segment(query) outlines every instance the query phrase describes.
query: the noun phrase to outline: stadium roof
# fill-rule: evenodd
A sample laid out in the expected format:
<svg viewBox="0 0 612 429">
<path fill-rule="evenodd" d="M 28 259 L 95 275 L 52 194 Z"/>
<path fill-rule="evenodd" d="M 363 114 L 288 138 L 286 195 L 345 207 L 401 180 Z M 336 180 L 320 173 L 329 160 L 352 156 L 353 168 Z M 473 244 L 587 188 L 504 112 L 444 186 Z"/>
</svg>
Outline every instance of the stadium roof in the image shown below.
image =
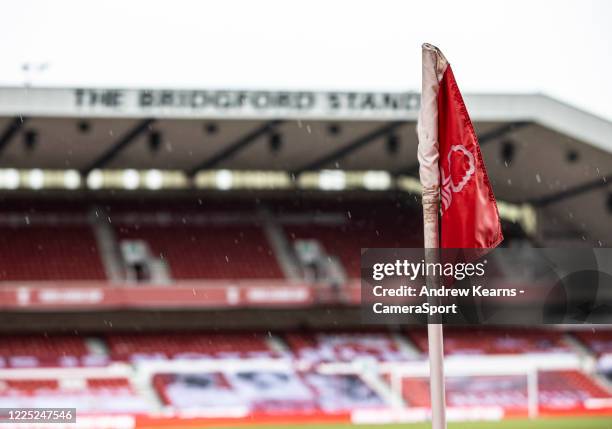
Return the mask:
<svg viewBox="0 0 612 429">
<path fill-rule="evenodd" d="M 419 104 L 418 93 L 396 93 L 275 91 L 20 88 L 0 88 L 0 168 L 57 170 L 70 169 L 86 174 L 98 169 L 179 170 L 191 175 L 202 170 L 279 170 L 298 174 L 306 171 L 332 169 L 368 171 L 381 170 L 397 175 L 415 176 L 417 172 L 415 123 Z M 612 175 L 612 123 L 540 94 L 466 94 L 466 104 L 474 122 L 497 197 L 509 202 L 533 204 L 544 208 L 545 220 L 566 223 L 603 243 L 612 242 L 612 233 L 608 227 L 612 206 L 608 182 Z"/>
</svg>

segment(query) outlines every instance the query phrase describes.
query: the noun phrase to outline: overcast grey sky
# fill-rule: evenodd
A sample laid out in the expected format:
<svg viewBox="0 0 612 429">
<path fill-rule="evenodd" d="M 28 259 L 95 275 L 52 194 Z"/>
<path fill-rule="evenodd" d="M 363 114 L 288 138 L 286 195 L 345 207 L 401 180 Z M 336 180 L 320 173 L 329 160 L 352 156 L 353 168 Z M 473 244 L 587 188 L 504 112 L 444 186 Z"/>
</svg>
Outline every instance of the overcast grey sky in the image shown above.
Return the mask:
<svg viewBox="0 0 612 429">
<path fill-rule="evenodd" d="M 439 45 L 453 65 L 457 79 L 464 92 L 542 92 L 612 120 L 612 2 L 605 0 L 463 0 L 459 1 L 323 0 L 238 0 L 198 1 L 48 0 L 2 1 L 3 24 L 0 28 L 0 85 L 22 85 L 26 78 L 21 64 L 34 64 L 28 78 L 36 86 L 86 86 L 296 89 L 417 90 L 420 84 L 420 43 L 426 41 Z M 40 64 L 48 64 L 45 70 L 38 70 Z"/>
</svg>

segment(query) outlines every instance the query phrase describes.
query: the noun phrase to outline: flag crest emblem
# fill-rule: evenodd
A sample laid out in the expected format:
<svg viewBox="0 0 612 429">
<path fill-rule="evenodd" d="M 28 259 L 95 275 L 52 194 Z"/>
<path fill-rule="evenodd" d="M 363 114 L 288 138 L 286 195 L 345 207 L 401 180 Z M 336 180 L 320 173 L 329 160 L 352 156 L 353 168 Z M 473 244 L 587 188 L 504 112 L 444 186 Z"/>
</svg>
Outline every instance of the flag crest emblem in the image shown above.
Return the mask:
<svg viewBox="0 0 612 429">
<path fill-rule="evenodd" d="M 448 169 L 448 173 L 441 169 L 442 188 L 441 190 L 442 212 L 446 211 L 451 206 L 453 193 L 461 192 L 464 187 L 471 179 L 475 171 L 475 162 L 473 154 L 467 150 L 464 146 L 458 145 L 452 145 L 447 157 Z M 453 176 L 454 171 L 452 165 L 453 155 L 456 153 L 460 153 L 467 161 L 467 168 L 463 168 L 459 173 L 457 177 Z"/>
</svg>

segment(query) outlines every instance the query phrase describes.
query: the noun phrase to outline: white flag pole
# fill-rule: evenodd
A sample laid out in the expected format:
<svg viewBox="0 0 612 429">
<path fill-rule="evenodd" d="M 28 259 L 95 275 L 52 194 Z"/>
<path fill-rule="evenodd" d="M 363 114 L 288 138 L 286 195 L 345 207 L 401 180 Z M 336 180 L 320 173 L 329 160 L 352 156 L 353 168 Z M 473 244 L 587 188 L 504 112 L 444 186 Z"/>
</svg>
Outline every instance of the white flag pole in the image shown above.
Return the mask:
<svg viewBox="0 0 612 429">
<path fill-rule="evenodd" d="M 428 331 L 429 356 L 430 364 L 430 381 L 431 413 L 432 429 L 446 429 L 446 411 L 443 360 L 443 329 L 441 324 L 428 324 Z"/>
<path fill-rule="evenodd" d="M 438 119 L 437 98 L 440 80 L 448 64 L 445 58 L 435 46 L 424 44 L 422 48 L 422 83 L 421 102 L 417 130 L 419 139 L 418 156 L 420 167 L 420 178 L 423 190 L 422 195 L 424 230 L 424 238 L 425 258 L 426 262 L 436 262 L 439 258 L 439 202 L 440 198 L 439 187 L 440 180 L 438 166 L 439 153 L 438 136 Z M 441 324 L 430 322 L 428 326 L 428 336 L 430 371 L 430 388 L 432 429 L 446 429 L 446 409 L 443 365 L 444 361 L 443 338 L 443 328 Z M 438 281 L 437 277 L 427 277 L 427 287 L 435 287 Z"/>
</svg>

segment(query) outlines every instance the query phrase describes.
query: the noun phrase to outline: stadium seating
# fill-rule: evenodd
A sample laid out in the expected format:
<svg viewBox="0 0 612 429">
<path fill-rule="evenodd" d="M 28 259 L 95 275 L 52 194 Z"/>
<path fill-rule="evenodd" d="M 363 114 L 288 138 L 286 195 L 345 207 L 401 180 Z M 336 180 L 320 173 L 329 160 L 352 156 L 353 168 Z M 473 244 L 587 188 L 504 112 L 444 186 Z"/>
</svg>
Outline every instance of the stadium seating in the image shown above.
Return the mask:
<svg viewBox="0 0 612 429">
<path fill-rule="evenodd" d="M 149 359 L 169 359 L 197 357 L 201 358 L 260 357 L 274 357 L 279 354 L 271 349 L 266 342 L 264 334 L 220 333 L 193 333 L 186 332 L 179 334 L 175 333 L 133 334 L 114 334 L 106 336 L 110 357 L 114 360 L 127 361 Z"/>
<path fill-rule="evenodd" d="M 4 226 L 0 227 L 0 259 L 2 263 L 0 267 L 0 281 L 32 281 L 39 280 L 43 281 L 62 280 L 105 280 L 105 274 L 96 244 L 92 229 L 86 225 L 49 225 L 45 226 L 35 225 L 24 225 L 14 227 Z"/>
<path fill-rule="evenodd" d="M 538 330 L 518 329 L 506 328 L 502 330 L 488 329 L 466 329 L 450 327 L 444 330 L 445 354 L 449 355 L 490 354 L 552 353 L 559 352 L 570 352 L 569 346 L 563 341 L 561 332 Z M 428 351 L 427 334 L 424 330 L 412 330 L 407 334 L 423 353 Z"/>
<path fill-rule="evenodd" d="M 598 356 L 601 356 L 607 354 L 612 354 L 612 330 L 607 330 L 598 328 L 598 329 L 591 331 L 583 331 L 575 332 L 574 335 L 586 346 L 594 353 Z"/>
<path fill-rule="evenodd" d="M 78 364 L 90 353 L 82 336 L 69 336 L 65 335 L 59 336 L 31 335 L 0 336 L 0 367 L 4 366 L 23 367 L 52 366 Z"/>
<path fill-rule="evenodd" d="M 419 223 L 421 219 L 413 207 L 385 202 L 331 202 L 327 201 L 300 208 L 313 216 L 310 221 L 305 219 L 304 224 L 293 223 L 285 226 L 285 231 L 288 238 L 293 241 L 300 239 L 317 239 L 327 254 L 339 258 L 349 278 L 360 278 L 360 249 L 370 247 L 422 247 L 422 240 Z M 334 215 L 340 215 L 339 223 L 322 223 L 316 221 L 317 216 Z"/>
<path fill-rule="evenodd" d="M 161 403 L 170 410 L 239 415 L 263 414 L 268 415 L 323 413 L 331 414 L 363 409 L 389 407 L 389 398 L 383 398 L 358 373 L 320 372 L 315 369 L 317 364 L 347 364 L 363 359 L 389 363 L 420 359 L 411 352 L 409 343 L 383 330 L 339 330 L 335 331 L 297 331 L 276 334 L 271 342 L 267 333 L 199 332 L 138 333 L 107 334 L 103 337 L 93 337 L 88 341 L 96 343 L 97 354 L 107 354 L 105 362 L 129 363 L 135 380 L 144 380 L 136 374 L 144 360 L 215 359 L 219 365 L 213 370 L 193 373 L 187 362 L 166 362 L 171 365 L 185 364 L 183 372 L 155 372 L 148 388 L 156 392 Z M 55 377 L 52 368 L 40 368 L 44 366 L 65 366 L 61 359 L 73 359 L 73 366 L 84 366 L 93 346 L 78 336 L 6 336 L 0 342 L 0 357 L 12 363 L 7 369 L 37 366 L 47 374 L 38 378 L 0 377 L 0 407 L 24 407 L 77 406 L 85 413 L 137 412 L 154 409 L 134 389 L 126 377 L 103 376 L 112 366 L 70 369 L 76 371 L 95 371 L 98 377 Z M 496 406 L 509 413 L 525 414 L 527 407 L 527 375 L 502 375 L 493 376 L 446 377 L 449 406 L 464 407 Z M 450 355 L 466 354 L 549 353 L 551 357 L 569 350 L 554 333 L 526 330 L 487 330 L 474 337 L 491 346 L 475 347 L 454 329 L 448 328 L 451 347 Z M 579 370 L 540 371 L 538 375 L 540 411 L 568 411 L 584 408 L 587 400 L 612 397 L 604 386 Z M 426 407 L 429 403 L 429 380 L 422 378 L 403 378 L 402 394 L 409 407 Z M 229 366 L 227 359 L 284 358 L 269 369 Z M 283 352 L 283 340 L 290 353 Z"/>
<path fill-rule="evenodd" d="M 273 414 L 326 412 L 330 413 L 345 412 L 357 408 L 378 408 L 385 405 L 384 401 L 356 375 L 325 375 L 307 372 L 305 373 L 279 369 L 275 370 L 241 371 L 235 372 L 215 372 L 192 374 L 156 374 L 153 379 L 153 383 L 163 403 L 172 408 L 183 410 L 197 409 L 201 411 L 213 409 L 217 412 L 221 410 L 243 410 L 243 412 Z"/>
<path fill-rule="evenodd" d="M 131 386 L 129 380 L 124 378 L 92 379 L 0 379 L 0 408 L 29 408 L 34 407 L 47 408 L 52 407 L 77 408 L 79 414 L 98 413 L 133 412 L 141 412 L 149 409 L 146 401 L 137 394 Z"/>
<path fill-rule="evenodd" d="M 328 361 L 350 361 L 361 358 L 368 358 L 380 361 L 393 361 L 409 359 L 409 355 L 401 350 L 399 346 L 389 333 L 383 331 L 373 332 L 357 332 L 353 331 L 341 332 L 299 333 L 287 333 L 284 338 L 298 360 L 312 363 Z"/>
<path fill-rule="evenodd" d="M 246 372 L 187 374 L 165 374 L 155 375 L 154 384 L 166 404 L 179 409 L 215 409 L 240 408 L 250 412 L 293 412 L 302 410 L 307 411 L 316 409 L 316 403 L 313 394 L 298 376 L 293 371 L 251 371 Z"/>
<path fill-rule="evenodd" d="M 29 371 L 36 366 L 45 376 L 0 378 L 0 407 L 78 407 L 81 413 L 132 413 L 166 411 L 194 411 L 220 415 L 256 415 L 333 414 L 390 406 L 390 396 L 384 379 L 376 379 L 375 368 L 395 367 L 394 362 L 422 361 L 427 351 L 427 335 L 424 329 L 413 329 L 394 334 L 384 329 L 327 328 L 302 327 L 280 332 L 190 331 L 132 333 L 96 332 L 87 339 L 78 335 L 15 335 L 0 337 L 0 367 L 5 371 Z M 196 199 L 165 204 L 155 200 L 101 202 L 118 240 L 145 240 L 153 256 L 165 260 L 173 280 L 261 280 L 285 278 L 257 217 L 244 217 L 244 213 L 256 213 L 253 203 L 223 199 L 206 205 Z M 299 239 L 317 239 L 327 254 L 339 258 L 350 280 L 360 276 L 360 247 L 418 247 L 422 245 L 420 217 L 413 207 L 391 202 L 357 200 L 341 201 L 332 199 L 265 202 L 290 243 Z M 7 217 L 0 227 L 0 282 L 23 281 L 106 280 L 92 226 L 83 215 L 87 210 L 75 204 L 62 211 L 52 205 L 33 208 L 11 205 L 18 212 L 29 211 L 39 216 L 71 216 L 71 209 L 82 218 L 73 224 L 49 221 L 17 226 Z M 553 356 L 576 353 L 575 344 L 565 341 L 562 331 L 511 328 L 497 329 L 470 329 L 447 327 L 445 331 L 445 354 L 470 360 L 471 356 L 541 354 Z M 494 376 L 447 377 L 448 405 L 460 407 L 498 406 L 509 412 L 526 413 L 527 401 L 527 377 L 501 374 Z M 587 399 L 612 397 L 595 379 L 579 371 L 543 371 L 539 373 L 540 410 L 564 410 L 583 407 Z M 596 357 L 612 353 L 612 332 L 599 330 L 573 333 Z M 402 395 L 409 406 L 429 406 L 428 379 L 404 378 Z M 233 367 L 236 359 L 243 360 L 259 358 L 271 368 Z M 55 367 L 96 376 L 70 377 L 54 375 Z M 190 366 L 198 359 L 213 359 L 200 365 L 217 369 L 199 373 Z M 363 373 L 343 373 L 356 360 Z M 121 377 L 112 376 L 114 368 L 121 368 Z M 149 400 L 156 393 L 162 406 Z M 319 363 L 332 371 L 320 370 Z"/>
<path fill-rule="evenodd" d="M 503 408 L 507 411 L 526 411 L 528 398 L 527 393 L 527 376 L 489 376 L 447 377 L 446 383 L 447 399 L 449 406 L 463 407 L 468 406 L 498 406 Z M 594 398 L 609 398 L 611 394 L 584 374 L 578 371 L 541 371 L 538 375 L 538 393 L 540 410 L 558 410 L 578 408 L 583 407 L 586 400 Z M 405 378 L 403 382 L 403 396 L 409 405 L 429 407 L 429 379 L 417 378 Z"/>
<path fill-rule="evenodd" d="M 13 226 L 14 222 L 4 222 L 0 229 L 0 259 L 4 262 L 0 268 L 0 281 L 105 280 L 105 274 L 93 232 L 93 225 L 88 224 L 86 214 L 95 207 L 102 209 L 115 228 L 117 239 L 143 239 L 149 246 L 154 257 L 164 259 L 173 278 L 179 280 L 206 279 L 280 279 L 284 277 L 262 227 L 257 223 L 255 202 L 248 200 L 216 199 L 212 200 L 190 199 L 165 201 L 141 199 L 142 200 L 90 201 L 32 204 L 28 201 L 13 200 L 0 214 L 8 216 L 34 216 L 46 218 L 46 222 Z M 349 277 L 359 277 L 359 248 L 364 247 L 413 247 L 422 244 L 419 229 L 420 218 L 412 206 L 383 200 L 374 204 L 362 199 L 343 201 L 308 198 L 297 202 L 277 201 L 265 201 L 282 226 L 286 215 L 298 214 L 303 219 L 283 226 L 289 241 L 300 239 L 317 239 L 328 255 L 338 257 Z M 316 216 L 341 216 L 330 224 L 317 222 Z M 63 220 L 58 223 L 49 222 L 49 218 Z M 78 222 L 66 221 L 79 216 Z M 209 223 L 211 217 L 218 220 Z"/>
<path fill-rule="evenodd" d="M 117 234 L 120 239 L 142 239 L 148 243 L 154 256 L 167 261 L 172 277 L 176 279 L 263 279 L 282 278 L 283 275 L 261 228 L 254 225 L 232 225 L 192 226 L 171 224 L 156 226 L 117 226 Z"/>
</svg>

